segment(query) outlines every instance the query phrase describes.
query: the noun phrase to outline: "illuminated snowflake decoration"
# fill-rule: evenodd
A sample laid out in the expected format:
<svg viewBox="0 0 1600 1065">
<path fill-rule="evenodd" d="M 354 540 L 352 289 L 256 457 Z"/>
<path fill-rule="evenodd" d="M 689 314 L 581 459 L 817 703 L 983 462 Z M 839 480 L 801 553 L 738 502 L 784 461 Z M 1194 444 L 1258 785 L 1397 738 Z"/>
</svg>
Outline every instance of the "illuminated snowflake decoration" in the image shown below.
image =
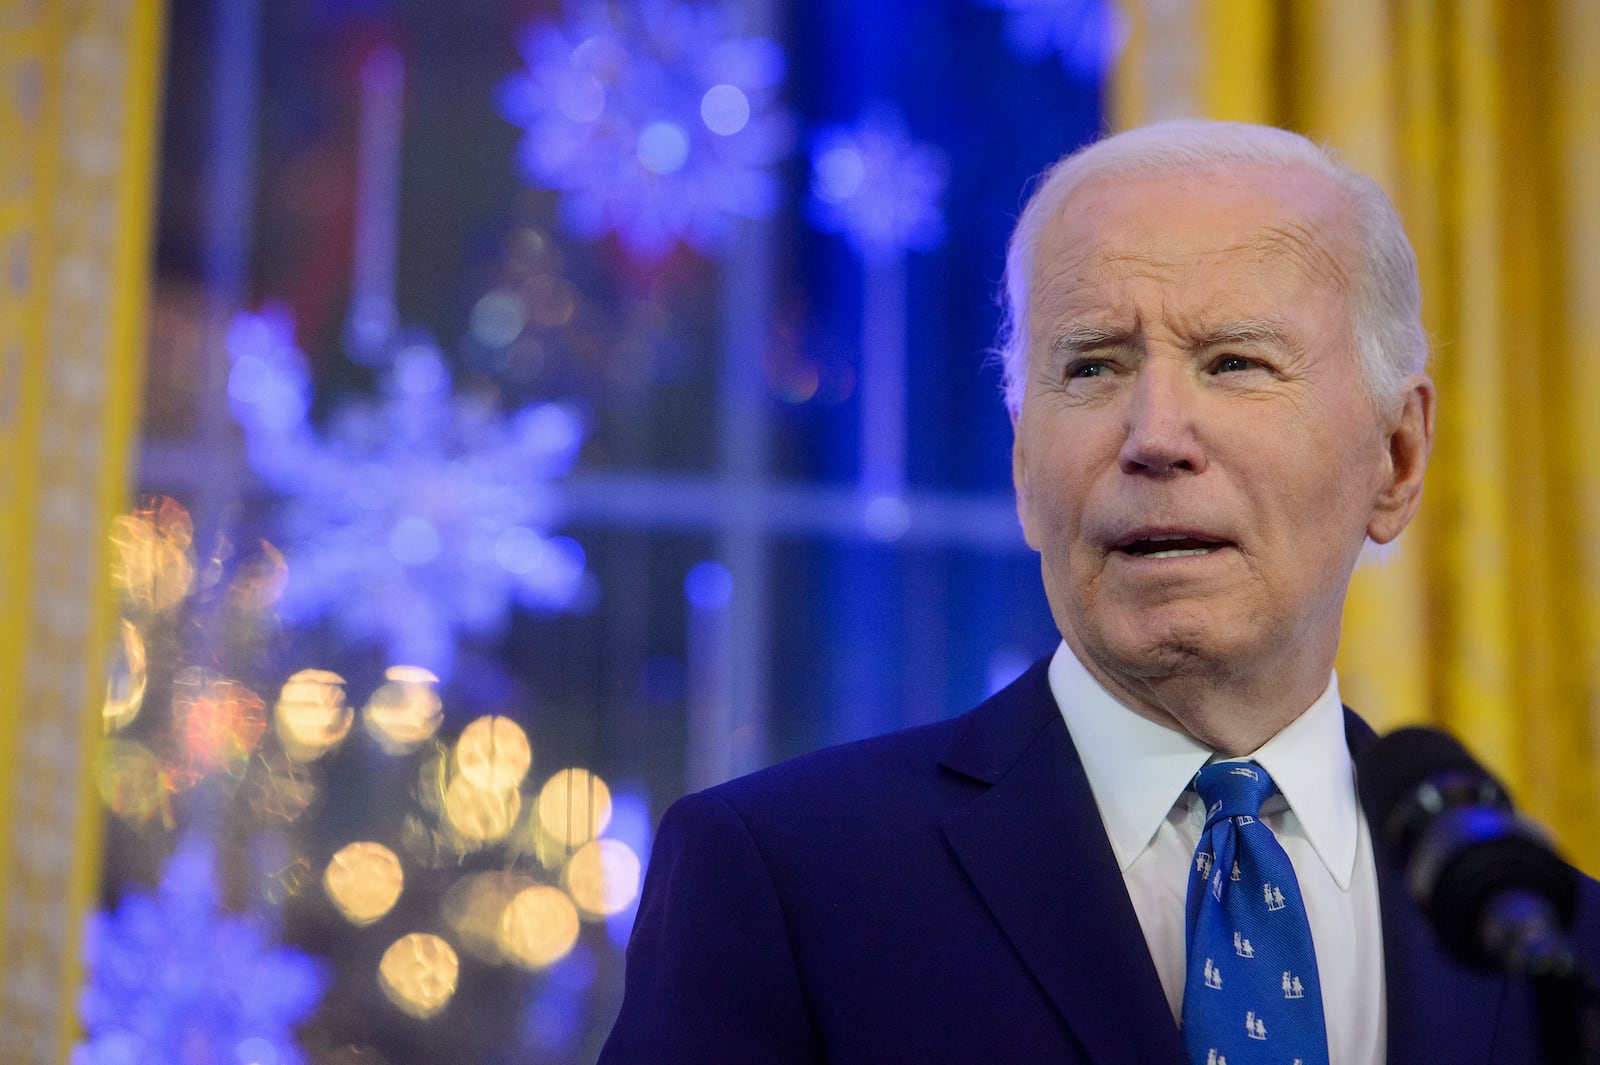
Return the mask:
<svg viewBox="0 0 1600 1065">
<path fill-rule="evenodd" d="M 278 1065 L 302 1065 L 307 1060 L 293 1038 L 293 1030 L 308 1018 L 322 998 L 327 980 L 322 968 L 307 954 L 275 943 L 268 920 L 259 914 L 231 914 L 221 909 L 212 843 L 196 835 L 183 840 L 168 863 L 156 894 L 128 893 L 113 912 L 91 913 L 86 926 L 84 947 L 89 981 L 79 1000 L 86 1039 L 72 1050 L 71 1065 L 167 1065 L 174 1062 L 274 1062 Z"/>
<path fill-rule="evenodd" d="M 305 357 L 295 346 L 287 314 L 270 309 L 237 317 L 229 333 L 231 409 L 244 430 L 249 460 L 263 479 L 283 496 L 276 512 L 290 575 L 278 608 L 290 624 L 330 617 L 346 639 L 383 642 L 391 659 L 448 676 L 461 635 L 490 636 L 502 631 L 514 603 L 545 612 L 571 608 L 585 587 L 584 553 L 576 541 L 547 533 L 557 514 L 550 481 L 571 469 L 584 433 L 578 416 L 559 404 L 532 405 L 505 417 L 487 400 L 457 393 L 438 349 L 424 339 L 400 348 L 385 374 L 379 399 L 346 403 L 320 432 L 307 420 L 311 397 Z"/>
<path fill-rule="evenodd" d="M 828 128 L 817 136 L 812 146 L 811 218 L 820 229 L 843 234 L 862 257 L 876 260 L 909 250 L 931 250 L 944 240 L 944 226 L 939 202 L 949 179 L 948 159 L 938 148 L 911 141 L 899 113 L 881 107 L 872 110 L 852 128 Z"/>
<path fill-rule="evenodd" d="M 520 47 L 527 68 L 504 79 L 497 102 L 506 118 L 526 131 L 518 152 L 518 166 L 528 183 L 558 190 L 564 223 L 585 239 L 612 233 L 639 259 L 658 259 L 682 241 L 708 254 L 722 247 L 732 219 L 766 217 L 777 204 L 778 186 L 770 168 L 791 151 L 791 119 L 775 104 L 785 65 L 781 48 L 770 39 L 734 37 L 728 14 L 718 6 L 643 0 L 637 4 L 582 2 L 564 25 L 537 22 L 525 32 Z"/>
<path fill-rule="evenodd" d="M 1007 11 L 1006 34 L 1012 49 L 1022 58 L 1033 62 L 1054 53 L 1068 74 L 1081 82 L 1097 82 L 1106 75 L 1127 37 L 1126 21 L 1112 0 L 979 0 L 986 6 Z"/>
</svg>

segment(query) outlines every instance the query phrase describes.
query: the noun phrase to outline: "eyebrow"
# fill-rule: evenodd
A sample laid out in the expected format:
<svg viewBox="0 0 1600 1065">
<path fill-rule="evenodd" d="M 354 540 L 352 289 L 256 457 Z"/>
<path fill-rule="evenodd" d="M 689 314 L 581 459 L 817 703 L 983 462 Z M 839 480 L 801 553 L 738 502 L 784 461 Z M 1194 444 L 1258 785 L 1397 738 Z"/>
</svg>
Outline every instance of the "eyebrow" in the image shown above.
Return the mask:
<svg viewBox="0 0 1600 1065">
<path fill-rule="evenodd" d="M 1197 330 L 1190 333 L 1190 340 L 1198 346 L 1207 347 L 1230 344 L 1253 343 L 1266 343 L 1294 347 L 1290 334 L 1281 321 L 1271 318 L 1245 318 L 1226 323 L 1215 327 Z"/>
<path fill-rule="evenodd" d="M 1134 334 L 1127 329 L 1086 324 L 1070 324 L 1059 331 L 1050 344 L 1051 351 L 1055 353 L 1088 351 L 1127 342 Z"/>
</svg>

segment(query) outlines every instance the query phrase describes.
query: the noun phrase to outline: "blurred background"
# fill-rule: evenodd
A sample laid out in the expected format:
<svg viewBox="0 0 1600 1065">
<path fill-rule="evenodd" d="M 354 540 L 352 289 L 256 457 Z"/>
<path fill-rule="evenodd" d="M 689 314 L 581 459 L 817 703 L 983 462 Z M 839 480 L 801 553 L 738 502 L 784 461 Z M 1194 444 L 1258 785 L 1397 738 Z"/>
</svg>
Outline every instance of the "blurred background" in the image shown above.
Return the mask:
<svg viewBox="0 0 1600 1065">
<path fill-rule="evenodd" d="M 674 797 L 810 748 L 961 713 L 1055 647 L 1057 636 L 1012 510 L 1008 427 L 992 357 L 1005 241 L 1033 174 L 1102 131 L 1185 114 L 1281 123 L 1327 143 L 1391 190 L 1418 248 L 1440 392 L 1438 437 L 1423 515 L 1396 548 L 1364 562 L 1348 605 L 1340 674 L 1345 699 L 1380 727 L 1427 721 L 1454 728 L 1589 872 L 1600 870 L 1600 287 L 1600 10 L 1588 3 L 1378 0 L 812 0 L 470 0 L 0 0 L 0 873 L 0 1059 L 10 1062 L 410 1065 L 593 1061 L 620 1000 L 622 955 L 655 822 Z"/>
</svg>

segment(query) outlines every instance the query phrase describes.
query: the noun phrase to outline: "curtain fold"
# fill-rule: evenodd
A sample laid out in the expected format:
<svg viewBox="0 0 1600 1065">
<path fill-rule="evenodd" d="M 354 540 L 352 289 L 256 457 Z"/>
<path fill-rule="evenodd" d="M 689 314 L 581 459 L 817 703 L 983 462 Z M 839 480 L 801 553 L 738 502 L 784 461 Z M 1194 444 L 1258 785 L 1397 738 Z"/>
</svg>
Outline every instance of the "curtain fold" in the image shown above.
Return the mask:
<svg viewBox="0 0 1600 1065">
<path fill-rule="evenodd" d="M 66 0 L 47 3 L 0 0 L 0 894 L 0 1062 L 53 1065 L 65 1060 L 74 1029 L 81 917 L 96 897 L 101 820 L 91 781 L 106 681 L 105 650 L 115 620 L 108 583 L 106 533 L 111 515 L 125 508 L 131 451 L 136 432 L 151 215 L 162 13 L 159 0 Z"/>
<path fill-rule="evenodd" d="M 1435 448 L 1421 515 L 1394 549 L 1367 558 L 1351 587 L 1339 666 L 1345 699 L 1382 730 L 1411 722 L 1450 727 L 1508 784 L 1523 807 L 1553 830 L 1569 856 L 1593 873 L 1600 867 L 1600 368 L 1600 5 L 1550 0 L 1132 0 L 1129 49 L 1113 81 L 1114 120 L 1119 128 L 1178 113 L 1280 124 L 1325 143 L 1386 186 L 1401 212 L 1419 257 L 1439 402 Z M 1187 36 L 1163 32 L 1162 25 L 1195 26 Z"/>
</svg>

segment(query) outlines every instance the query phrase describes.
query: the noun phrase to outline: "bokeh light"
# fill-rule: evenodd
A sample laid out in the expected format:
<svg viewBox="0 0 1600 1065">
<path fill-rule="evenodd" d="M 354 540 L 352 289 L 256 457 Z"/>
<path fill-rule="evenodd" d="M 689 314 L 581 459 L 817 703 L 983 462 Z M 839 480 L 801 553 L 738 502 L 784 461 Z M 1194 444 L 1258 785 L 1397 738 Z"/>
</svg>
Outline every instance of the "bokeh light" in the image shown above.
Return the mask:
<svg viewBox="0 0 1600 1065">
<path fill-rule="evenodd" d="M 354 713 L 346 700 L 343 678 L 336 673 L 318 669 L 304 669 L 291 676 L 282 686 L 274 713 L 276 733 L 285 751 L 298 761 L 309 762 L 318 759 L 343 741 L 351 728 Z"/>
<path fill-rule="evenodd" d="M 599 836 L 609 822 L 611 814 L 611 799 L 609 787 L 602 779 L 581 768 L 568 768 L 555 773 L 541 790 L 538 802 L 538 820 L 542 832 L 560 845 L 575 848 Z"/>
<path fill-rule="evenodd" d="M 551 965 L 567 954 L 576 942 L 579 931 L 579 916 L 572 900 L 562 890 L 546 885 L 534 885 L 520 891 L 505 908 L 501 918 L 499 941 L 501 950 L 508 959 L 525 968 L 537 970 Z"/>
<path fill-rule="evenodd" d="M 398 1009 L 416 1018 L 425 1019 L 436 1016 L 449 1002 L 458 987 L 459 959 L 452 947 L 439 936 L 426 933 L 412 933 L 399 939 L 386 950 L 380 962 L 378 972 L 380 989 Z"/>
<path fill-rule="evenodd" d="M 595 839 L 586 844 L 572 856 L 563 874 L 563 882 L 572 899 L 584 916 L 599 919 L 621 912 L 631 904 L 638 892 L 641 867 L 640 859 L 626 843 L 613 839 Z"/>
<path fill-rule="evenodd" d="M 508 905 L 521 891 L 536 885 L 532 877 L 510 870 L 492 870 L 463 877 L 447 890 L 442 907 L 443 918 L 463 948 L 478 959 L 490 964 L 499 964 L 507 960 L 500 947 L 501 921 Z"/>
<path fill-rule="evenodd" d="M 194 583 L 193 528 L 189 513 L 174 500 L 162 496 L 144 507 L 113 519 L 109 536 L 111 547 L 111 581 L 128 613 L 136 615 L 163 611 L 182 601 L 189 593 Z"/>
<path fill-rule="evenodd" d="M 386 672 L 387 681 L 372 694 L 363 710 L 364 725 L 382 749 L 388 754 L 405 754 L 416 750 L 435 735 L 442 720 L 443 705 L 436 691 L 437 677 L 428 670 L 410 666 L 392 666 Z"/>
<path fill-rule="evenodd" d="M 455 749 L 455 763 L 457 772 L 474 786 L 485 791 L 496 792 L 518 788 L 531 767 L 532 755 L 531 746 L 524 730 L 515 722 L 503 716 L 484 716 L 473 721 L 462 731 Z"/>
<path fill-rule="evenodd" d="M 181 670 L 175 680 L 172 705 L 174 730 L 179 746 L 179 764 L 173 776 L 179 787 L 192 786 L 201 779 L 216 774 L 240 775 L 266 729 L 265 705 L 259 696 L 235 680 L 210 678 L 199 666 Z"/>
<path fill-rule="evenodd" d="M 751 107 L 748 95 L 738 87 L 727 83 L 712 86 L 702 97 L 700 109 L 702 119 L 708 129 L 720 135 L 729 136 L 736 134 L 746 126 L 751 116 Z"/>
<path fill-rule="evenodd" d="M 133 622 L 120 618 L 120 639 L 114 642 L 112 658 L 107 670 L 107 687 L 103 716 L 106 731 L 111 734 L 126 728 L 137 716 L 142 705 L 148 682 L 146 647 L 142 636 Z"/>
<path fill-rule="evenodd" d="M 451 780 L 444 793 L 443 814 L 450 827 L 464 840 L 473 845 L 488 843 L 504 838 L 514 827 L 522 806 L 521 792 L 516 789 L 488 789 L 480 787 L 467 777 L 458 775 Z"/>
<path fill-rule="evenodd" d="M 168 787 L 165 771 L 156 755 L 144 745 L 133 741 L 115 738 L 106 742 L 101 752 L 96 779 L 97 787 L 102 800 L 113 814 L 135 827 L 143 825 L 166 806 Z"/>
<path fill-rule="evenodd" d="M 352 925 L 363 926 L 373 923 L 389 913 L 401 895 L 404 883 L 403 869 L 397 856 L 388 848 L 376 842 L 358 841 L 342 847 L 330 860 L 323 876 L 324 889 L 335 907 Z"/>
</svg>

